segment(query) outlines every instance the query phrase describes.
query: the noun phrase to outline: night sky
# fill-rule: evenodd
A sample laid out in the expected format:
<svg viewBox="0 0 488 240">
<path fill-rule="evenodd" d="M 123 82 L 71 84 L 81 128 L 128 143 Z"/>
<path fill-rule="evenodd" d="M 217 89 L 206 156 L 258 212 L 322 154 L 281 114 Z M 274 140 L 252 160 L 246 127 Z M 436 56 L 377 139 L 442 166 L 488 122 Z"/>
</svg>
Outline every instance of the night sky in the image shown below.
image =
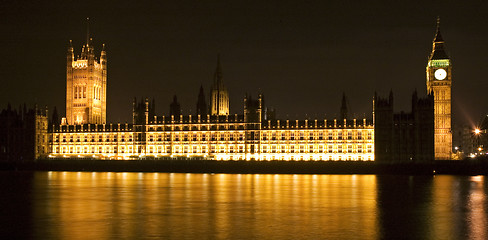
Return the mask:
<svg viewBox="0 0 488 240">
<path fill-rule="evenodd" d="M 422 95 L 426 94 L 425 69 L 435 33 L 436 17 L 441 16 L 441 29 L 453 66 L 453 111 L 456 122 L 469 124 L 477 122 L 488 113 L 487 75 L 488 53 L 488 2 L 481 1 L 404 1 L 389 5 L 366 1 L 359 3 L 348 1 L 204 1 L 166 1 L 134 4 L 130 1 L 21 1 L 2 0 L 0 4 L 0 43 L 2 47 L 0 70 L 0 108 L 5 108 L 9 101 L 15 107 L 23 103 L 56 106 L 63 117 L 65 110 L 66 67 L 66 50 L 72 38 L 75 54 L 79 54 L 86 38 L 86 17 L 90 17 L 90 30 L 98 57 L 102 44 L 106 44 L 108 60 L 107 118 L 109 122 L 130 122 L 133 97 L 155 97 L 157 115 L 167 114 L 172 96 L 177 95 L 184 114 L 194 113 L 199 89 L 202 84 L 208 97 L 218 57 L 220 53 L 225 86 L 229 89 L 231 113 L 242 113 L 243 97 L 246 92 L 255 95 L 260 91 L 265 95 L 268 107 L 276 108 L 278 117 L 283 119 L 337 117 L 343 91 L 349 97 L 350 112 L 359 117 L 371 117 L 372 97 L 375 91 L 386 98 L 391 88 L 395 96 L 395 111 L 410 111 L 410 99 L 414 88 Z"/>
</svg>

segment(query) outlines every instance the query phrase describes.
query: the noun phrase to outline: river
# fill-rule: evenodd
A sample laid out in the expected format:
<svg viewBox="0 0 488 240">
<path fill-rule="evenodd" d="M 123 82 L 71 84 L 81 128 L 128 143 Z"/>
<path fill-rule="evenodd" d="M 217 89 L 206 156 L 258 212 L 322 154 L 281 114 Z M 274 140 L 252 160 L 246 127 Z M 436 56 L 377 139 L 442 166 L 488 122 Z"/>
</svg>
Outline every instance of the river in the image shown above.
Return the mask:
<svg viewBox="0 0 488 240">
<path fill-rule="evenodd" d="M 0 234 L 5 238 L 56 239 L 488 239 L 488 178 L 484 176 L 458 176 L 446 175 L 424 176 L 362 175 L 296 175 L 220 174 L 133 173 L 95 172 L 26 172 L 4 171 L 0 173 L 1 186 Z"/>
</svg>

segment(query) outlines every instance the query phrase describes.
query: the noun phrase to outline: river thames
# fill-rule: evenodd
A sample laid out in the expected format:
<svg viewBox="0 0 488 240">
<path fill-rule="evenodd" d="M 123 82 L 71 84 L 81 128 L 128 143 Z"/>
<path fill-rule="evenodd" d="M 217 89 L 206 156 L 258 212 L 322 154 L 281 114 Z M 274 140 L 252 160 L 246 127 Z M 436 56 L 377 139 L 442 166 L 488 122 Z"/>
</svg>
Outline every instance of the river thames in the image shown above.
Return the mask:
<svg viewBox="0 0 488 240">
<path fill-rule="evenodd" d="M 0 233 L 4 238 L 57 239 L 488 239 L 488 180 L 486 176 L 454 176 L 448 175 L 426 176 L 358 175 L 284 175 L 140 173 L 88 172 L 24 172 L 4 171 L 0 173 L 1 185 Z"/>
</svg>

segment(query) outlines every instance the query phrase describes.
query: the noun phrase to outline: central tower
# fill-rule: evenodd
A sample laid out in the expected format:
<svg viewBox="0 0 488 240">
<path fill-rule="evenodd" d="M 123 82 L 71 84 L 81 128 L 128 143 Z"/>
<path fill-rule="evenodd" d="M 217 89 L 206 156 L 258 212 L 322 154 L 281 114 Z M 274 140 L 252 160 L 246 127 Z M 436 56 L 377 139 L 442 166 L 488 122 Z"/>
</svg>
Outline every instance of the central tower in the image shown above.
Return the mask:
<svg viewBox="0 0 488 240">
<path fill-rule="evenodd" d="M 211 108 L 210 115 L 229 115 L 229 95 L 227 90 L 223 83 L 222 72 L 220 62 L 220 57 L 218 55 L 216 72 L 215 72 L 213 85 L 212 85 L 210 97 L 211 97 Z"/>
<path fill-rule="evenodd" d="M 107 76 L 107 58 L 104 44 L 99 59 L 95 58 L 94 48 L 89 33 L 88 18 L 87 21 L 87 31 L 86 44 L 82 46 L 81 56 L 75 57 L 71 39 L 67 55 L 67 75 L 66 108 L 66 117 L 67 123 L 71 125 L 80 124 L 101 124 L 106 123 L 106 98 Z"/>
<path fill-rule="evenodd" d="M 451 88 L 452 84 L 451 71 L 452 67 L 450 59 L 446 53 L 444 47 L 444 41 L 441 35 L 440 28 L 440 20 L 438 17 L 436 33 L 433 42 L 433 46 L 426 69 L 427 81 L 426 80 L 427 89 L 427 93 L 433 93 L 434 97 L 434 134 L 435 160 L 446 160 L 451 158 L 452 137 L 451 126 Z"/>
</svg>

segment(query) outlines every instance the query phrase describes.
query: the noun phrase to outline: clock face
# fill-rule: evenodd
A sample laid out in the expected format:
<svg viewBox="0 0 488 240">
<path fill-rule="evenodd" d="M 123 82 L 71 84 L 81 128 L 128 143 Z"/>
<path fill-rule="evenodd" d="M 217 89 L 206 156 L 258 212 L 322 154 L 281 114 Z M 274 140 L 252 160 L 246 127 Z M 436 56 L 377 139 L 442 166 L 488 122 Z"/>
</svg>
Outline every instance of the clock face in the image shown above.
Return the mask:
<svg viewBox="0 0 488 240">
<path fill-rule="evenodd" d="M 435 79 L 440 80 L 444 80 L 446 78 L 447 74 L 447 72 L 443 69 L 437 69 L 434 74 L 435 78 Z"/>
</svg>

